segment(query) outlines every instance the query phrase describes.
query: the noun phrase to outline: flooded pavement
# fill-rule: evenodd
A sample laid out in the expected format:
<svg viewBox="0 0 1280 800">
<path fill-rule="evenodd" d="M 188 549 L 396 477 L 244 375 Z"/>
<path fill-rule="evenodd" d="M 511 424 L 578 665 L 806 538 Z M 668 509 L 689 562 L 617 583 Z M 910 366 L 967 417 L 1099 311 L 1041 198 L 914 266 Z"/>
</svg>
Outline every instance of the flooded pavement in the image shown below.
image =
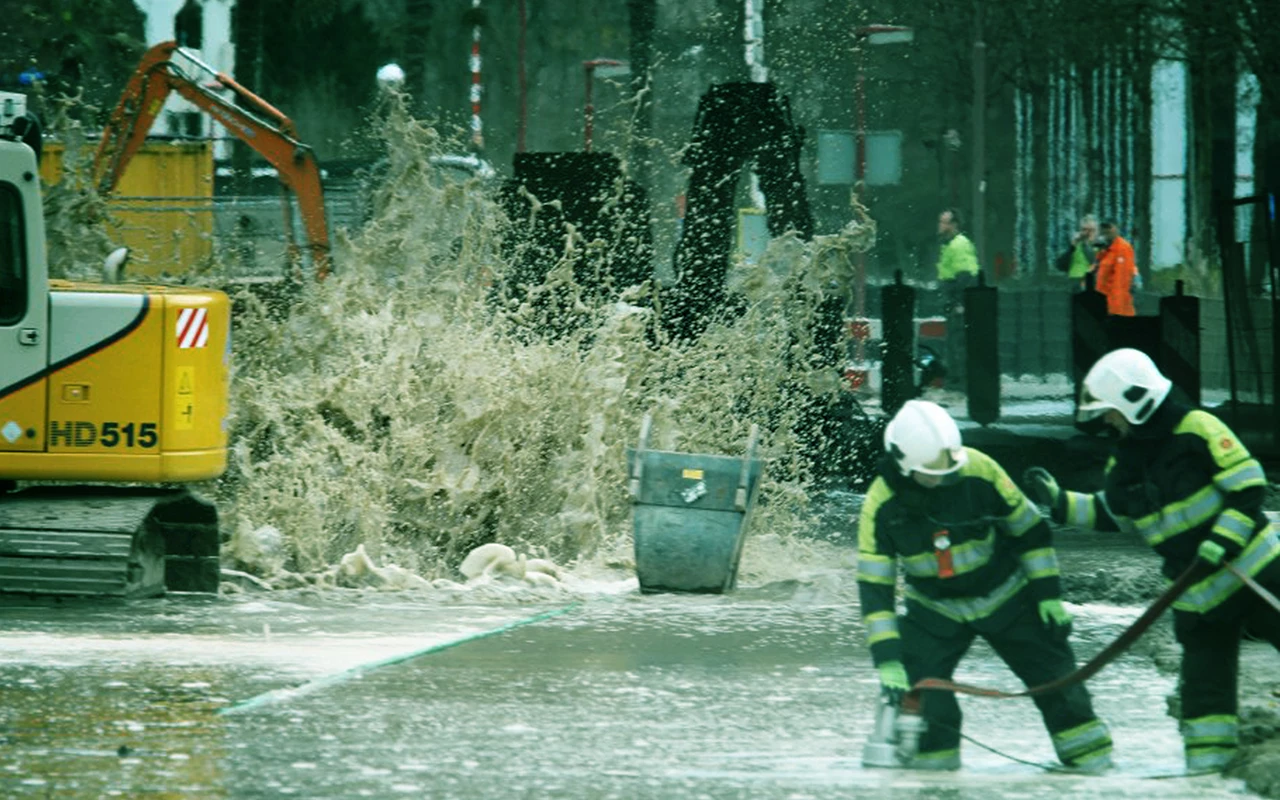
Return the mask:
<svg viewBox="0 0 1280 800">
<path fill-rule="evenodd" d="M 607 592 L 442 598 L 423 593 L 293 592 L 218 598 L 175 597 L 108 607 L 5 608 L 0 639 L 0 795 L 5 797 L 312 798 L 381 797 L 744 798 L 830 798 L 869 795 L 892 798 L 1230 797 L 1244 794 L 1242 782 L 1215 777 L 1179 778 L 1182 745 L 1164 703 L 1176 680 L 1143 651 L 1127 654 L 1091 681 L 1096 706 L 1114 729 L 1118 770 L 1102 778 L 1054 774 L 966 742 L 962 772 L 939 775 L 863 769 L 859 755 L 873 719 L 878 688 L 850 599 L 853 577 L 844 569 L 815 569 L 799 579 L 748 586 L 730 596 L 641 596 L 623 575 Z M 966 734 L 1003 753 L 1033 763 L 1052 763 L 1052 749 L 1031 702 L 962 698 Z M 1141 611 L 1137 606 L 1077 605 L 1077 652 L 1083 659 L 1098 651 Z M 981 644 L 961 666 L 962 680 L 1005 687 L 1017 685 L 1009 671 Z M 314 689 L 291 696 L 267 693 L 307 685 Z M 358 667 L 375 661 L 388 665 L 360 673 Z"/>
</svg>

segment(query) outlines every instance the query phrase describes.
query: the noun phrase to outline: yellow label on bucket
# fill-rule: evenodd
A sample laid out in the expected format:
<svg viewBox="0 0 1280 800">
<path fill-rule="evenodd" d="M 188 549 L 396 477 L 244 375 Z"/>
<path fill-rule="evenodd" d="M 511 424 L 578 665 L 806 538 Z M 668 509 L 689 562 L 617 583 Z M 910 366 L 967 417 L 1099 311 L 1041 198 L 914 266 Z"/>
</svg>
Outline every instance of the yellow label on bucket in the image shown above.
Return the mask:
<svg viewBox="0 0 1280 800">
<path fill-rule="evenodd" d="M 703 470 L 699 469 L 684 469 L 682 472 L 682 477 L 686 479 L 697 480 L 701 480 L 703 477 Z"/>
</svg>

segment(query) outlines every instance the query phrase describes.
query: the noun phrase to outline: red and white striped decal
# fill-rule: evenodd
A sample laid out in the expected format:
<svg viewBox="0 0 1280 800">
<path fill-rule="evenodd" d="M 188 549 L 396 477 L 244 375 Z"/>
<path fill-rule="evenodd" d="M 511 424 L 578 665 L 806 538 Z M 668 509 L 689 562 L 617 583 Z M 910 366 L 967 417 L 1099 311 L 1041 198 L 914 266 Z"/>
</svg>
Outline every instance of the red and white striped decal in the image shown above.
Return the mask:
<svg viewBox="0 0 1280 800">
<path fill-rule="evenodd" d="M 481 25 L 475 24 L 472 31 L 472 44 L 469 62 L 472 80 L 469 95 L 471 107 L 471 122 L 472 142 L 475 148 L 480 149 L 484 147 L 483 130 L 483 124 L 481 114 L 481 101 L 483 89 L 482 80 L 480 42 L 481 44 Z M 472 0 L 472 7 L 478 14 L 480 7 L 480 0 Z"/>
<path fill-rule="evenodd" d="M 176 335 L 179 349 L 204 348 L 208 340 L 208 329 L 207 310 L 203 308 L 183 308 L 179 314 L 176 327 Z"/>
</svg>

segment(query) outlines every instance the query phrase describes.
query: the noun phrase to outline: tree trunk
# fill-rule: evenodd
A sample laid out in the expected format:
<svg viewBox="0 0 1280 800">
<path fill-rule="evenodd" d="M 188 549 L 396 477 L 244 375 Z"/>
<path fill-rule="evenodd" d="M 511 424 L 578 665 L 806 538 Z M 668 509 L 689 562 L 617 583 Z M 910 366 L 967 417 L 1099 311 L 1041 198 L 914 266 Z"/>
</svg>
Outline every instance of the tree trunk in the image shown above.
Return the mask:
<svg viewBox="0 0 1280 800">
<path fill-rule="evenodd" d="M 1258 110 L 1254 155 L 1254 169 L 1256 192 L 1274 202 L 1274 198 L 1280 197 L 1280 76 L 1260 76 L 1263 89 Z M 1260 287 L 1265 282 L 1268 265 L 1280 266 L 1280 228 L 1270 218 L 1265 206 L 1255 207 L 1252 236 L 1254 244 L 1253 275 Z"/>
<path fill-rule="evenodd" d="M 1188 29 L 1190 117 L 1190 136 L 1188 173 L 1190 201 L 1188 259 L 1206 270 L 1227 263 L 1224 249 L 1234 242 L 1233 227 L 1234 214 L 1236 73 L 1233 58 L 1224 56 L 1232 50 L 1222 47 L 1222 36 L 1206 23 Z M 1206 12 L 1199 19 L 1209 19 Z"/>
<path fill-rule="evenodd" d="M 1207 81 L 1209 124 L 1209 189 L 1213 226 L 1223 267 L 1234 262 L 1234 258 L 1228 258 L 1227 249 L 1234 248 L 1236 242 L 1235 223 L 1236 211 L 1234 203 L 1236 179 L 1236 140 L 1237 72 L 1224 59 L 1216 58 L 1211 61 Z M 1243 268 L 1243 264 L 1233 264 L 1237 268 Z"/>
<path fill-rule="evenodd" d="M 653 145 L 652 141 L 653 115 L 651 76 L 652 57 L 657 16 L 657 0 L 627 0 L 630 25 L 630 46 L 631 90 L 636 99 L 634 123 L 628 160 L 630 177 L 643 189 L 646 198 L 652 195 L 649 178 L 653 165 Z"/>
<path fill-rule="evenodd" d="M 237 81 L 255 93 L 262 93 L 261 81 L 264 45 L 263 16 L 263 0 L 238 0 L 233 11 L 233 25 L 235 45 L 235 77 Z M 232 142 L 231 161 L 233 180 L 233 192 L 238 195 L 250 194 L 253 149 L 246 143 L 237 138 Z"/>
<path fill-rule="evenodd" d="M 1134 121 L 1134 199 L 1135 219 L 1131 221 L 1135 241 L 1135 258 L 1140 269 L 1145 268 L 1149 277 L 1153 249 L 1153 226 L 1150 213 L 1152 198 L 1153 177 L 1151 123 L 1153 99 L 1151 93 L 1152 71 L 1152 61 L 1149 50 L 1139 47 L 1134 55 L 1133 80 L 1136 105 Z"/>
<path fill-rule="evenodd" d="M 429 38 L 432 27 L 434 4 L 431 0 L 406 0 L 405 13 L 405 23 L 402 33 L 403 37 L 396 48 L 396 58 L 405 70 L 405 88 L 414 97 L 419 98 L 416 105 L 422 108 L 424 99 L 430 96 L 432 87 L 427 87 L 428 59 L 432 53 Z"/>
<path fill-rule="evenodd" d="M 1055 252 L 1060 244 L 1051 238 L 1051 219 L 1046 211 L 1050 206 L 1048 174 L 1049 152 L 1049 127 L 1048 122 L 1049 94 L 1048 85 L 1038 81 L 1029 95 L 1032 112 L 1032 155 L 1031 160 L 1033 175 L 1029 207 L 1036 222 L 1032 258 L 1036 271 L 1043 277 L 1053 278 L 1055 271 L 1048 254 Z"/>
</svg>

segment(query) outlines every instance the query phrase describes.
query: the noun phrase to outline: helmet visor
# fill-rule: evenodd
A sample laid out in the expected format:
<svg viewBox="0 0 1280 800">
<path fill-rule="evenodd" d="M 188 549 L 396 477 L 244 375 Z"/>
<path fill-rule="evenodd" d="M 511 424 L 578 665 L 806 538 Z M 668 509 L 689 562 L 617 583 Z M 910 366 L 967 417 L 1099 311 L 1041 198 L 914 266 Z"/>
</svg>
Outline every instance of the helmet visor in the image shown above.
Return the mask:
<svg viewBox="0 0 1280 800">
<path fill-rule="evenodd" d="M 1081 395 L 1077 410 L 1077 422 L 1086 422 L 1102 416 L 1106 411 L 1116 409 L 1113 404 L 1096 397 L 1086 388 L 1081 389 Z"/>
<path fill-rule="evenodd" d="M 967 454 L 962 447 L 945 452 L 946 459 L 939 458 L 939 462 L 945 461 L 946 466 L 932 466 L 927 464 L 914 467 L 911 471 L 927 475 L 944 476 L 958 472 L 967 462 Z"/>
</svg>

